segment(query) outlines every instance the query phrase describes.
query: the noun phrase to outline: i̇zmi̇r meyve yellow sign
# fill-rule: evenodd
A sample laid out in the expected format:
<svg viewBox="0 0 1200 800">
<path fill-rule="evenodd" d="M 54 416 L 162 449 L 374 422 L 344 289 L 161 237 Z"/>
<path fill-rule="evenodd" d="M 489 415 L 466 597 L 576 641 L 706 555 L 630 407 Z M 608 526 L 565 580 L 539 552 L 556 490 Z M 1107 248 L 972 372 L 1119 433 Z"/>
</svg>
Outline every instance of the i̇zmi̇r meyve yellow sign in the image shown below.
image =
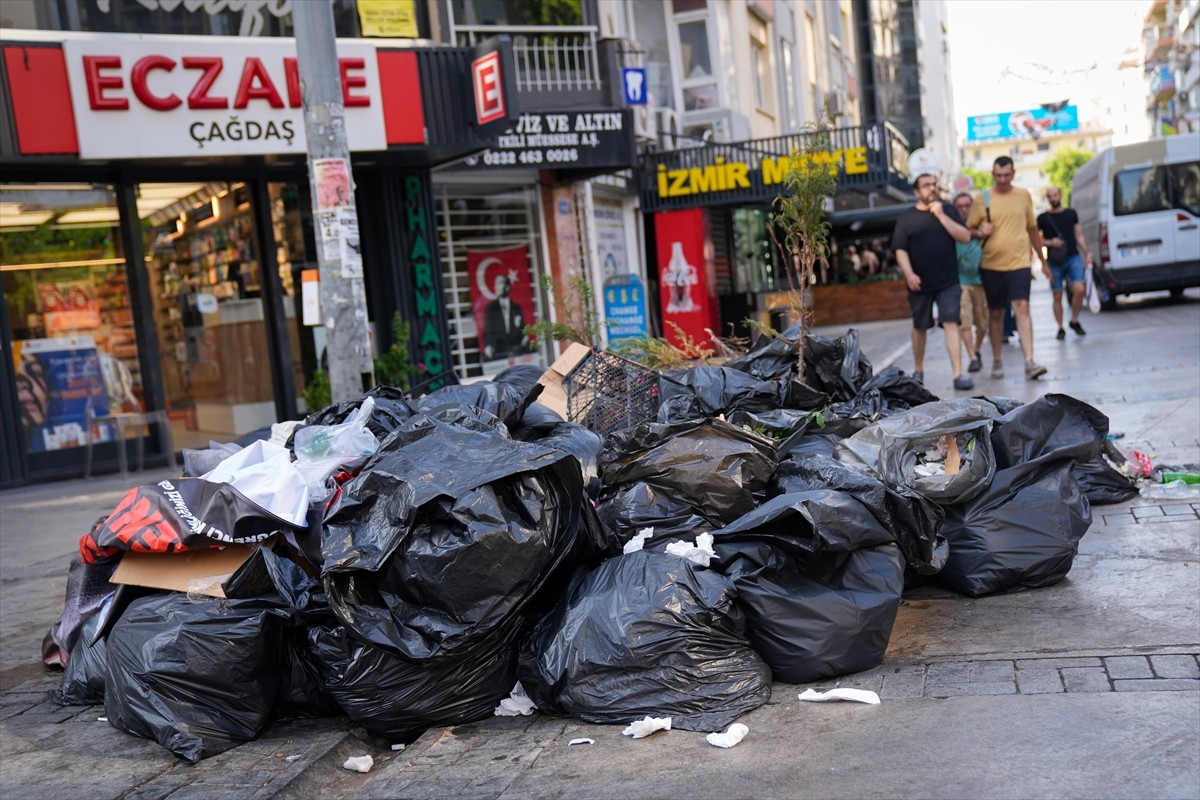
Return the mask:
<svg viewBox="0 0 1200 800">
<path fill-rule="evenodd" d="M 727 162 L 719 156 L 711 166 L 669 169 L 664 165 L 659 165 L 657 175 L 657 195 L 661 198 L 678 197 L 751 188 L 750 165 L 744 162 Z M 824 163 L 834 172 L 844 161 L 844 172 L 848 175 L 867 173 L 866 148 L 860 146 L 824 153 L 813 154 L 808 157 L 817 163 Z M 762 186 L 780 184 L 791 167 L 791 157 L 784 156 L 779 158 L 763 158 L 759 167 Z"/>
</svg>

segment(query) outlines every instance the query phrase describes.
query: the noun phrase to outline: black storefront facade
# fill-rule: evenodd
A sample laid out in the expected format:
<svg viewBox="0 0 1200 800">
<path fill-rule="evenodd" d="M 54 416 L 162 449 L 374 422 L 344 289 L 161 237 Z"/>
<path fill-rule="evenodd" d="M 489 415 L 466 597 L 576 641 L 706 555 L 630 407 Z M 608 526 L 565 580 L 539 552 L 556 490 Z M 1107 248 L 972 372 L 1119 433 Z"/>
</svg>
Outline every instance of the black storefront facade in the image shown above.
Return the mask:
<svg viewBox="0 0 1200 800">
<path fill-rule="evenodd" d="M 804 133 L 739 142 L 719 143 L 642 155 L 639 194 L 646 221 L 647 254 L 657 281 L 659 308 L 668 338 L 678 339 L 677 329 L 698 342 L 708 341 L 708 331 L 749 335 L 742 322 L 749 317 L 770 324 L 771 314 L 789 287 L 777 244 L 769 229 L 774 199 L 781 194 L 791 157 L 802 149 Z M 835 256 L 851 247 L 866 247 L 888 240 L 896 217 L 909 200 L 907 169 L 908 143 L 890 123 L 831 130 L 830 151 L 822 156 L 838 171 L 838 186 L 828 213 Z"/>
<path fill-rule="evenodd" d="M 169 412 L 177 450 L 232 439 L 250 430 L 304 413 L 304 387 L 321 364 L 322 328 L 305 323 L 305 278 L 317 265 L 306 163 L 291 40 L 204 36 L 133 36 L 5 30 L 0 68 L 0 266 L 5 298 L 0 307 L 0 486 L 80 475 L 85 414 L 114 410 L 122 401 Z M 481 151 L 493 140 L 476 132 L 469 48 L 408 48 L 384 41 L 338 40 L 368 301 L 377 351 L 390 346 L 390 320 L 396 311 L 411 323 L 413 352 L 432 384 L 450 377 L 451 365 L 430 169 Z M 117 464 L 112 431 L 94 430 L 97 472 Z M 144 431 L 148 460 L 166 458 L 154 428 Z"/>
</svg>

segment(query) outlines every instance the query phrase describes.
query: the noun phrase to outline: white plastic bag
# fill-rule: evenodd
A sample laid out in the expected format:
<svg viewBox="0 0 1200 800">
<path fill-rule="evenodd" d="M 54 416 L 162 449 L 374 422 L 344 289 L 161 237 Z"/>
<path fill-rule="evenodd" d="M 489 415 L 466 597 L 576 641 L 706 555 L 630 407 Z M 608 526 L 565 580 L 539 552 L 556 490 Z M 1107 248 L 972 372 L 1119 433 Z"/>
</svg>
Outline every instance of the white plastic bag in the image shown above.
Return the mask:
<svg viewBox="0 0 1200 800">
<path fill-rule="evenodd" d="M 1089 311 L 1093 313 L 1099 313 L 1101 310 L 1101 302 L 1099 294 L 1099 289 L 1095 283 L 1092 263 L 1088 263 L 1085 272 L 1085 302 Z"/>
<path fill-rule="evenodd" d="M 368 396 L 354 415 L 339 425 L 328 426 L 312 425 L 297 430 L 294 435 L 295 465 L 307 484 L 310 502 L 316 503 L 325 500 L 335 490 L 330 478 L 342 468 L 353 469 L 376 451 L 379 443 L 375 436 L 366 426 L 375 406 L 374 398 Z"/>
<path fill-rule="evenodd" d="M 260 439 L 223 460 L 212 470 L 201 477 L 209 482 L 231 484 L 244 496 L 264 509 L 298 527 L 307 527 L 308 488 L 304 478 L 291 462 L 291 454 L 287 449 Z"/>
</svg>

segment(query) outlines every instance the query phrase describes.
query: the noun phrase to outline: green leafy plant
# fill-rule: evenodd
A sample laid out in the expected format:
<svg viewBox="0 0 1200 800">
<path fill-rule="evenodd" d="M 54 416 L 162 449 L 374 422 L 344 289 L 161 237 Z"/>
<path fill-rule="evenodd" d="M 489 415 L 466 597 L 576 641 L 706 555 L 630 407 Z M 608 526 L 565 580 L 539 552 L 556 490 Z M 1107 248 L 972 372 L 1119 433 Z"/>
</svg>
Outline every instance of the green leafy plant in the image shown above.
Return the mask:
<svg viewBox="0 0 1200 800">
<path fill-rule="evenodd" d="M 397 311 L 392 317 L 392 343 L 389 349 L 374 359 L 375 380 L 377 385 L 395 387 L 405 390 L 411 388 L 414 378 L 424 373 L 426 369 L 423 363 L 412 364 L 409 344 L 411 333 L 410 323 L 403 318 Z"/>
<path fill-rule="evenodd" d="M 307 413 L 312 413 L 328 406 L 332 403 L 330 378 L 324 369 L 316 369 L 302 392 Z"/>
<path fill-rule="evenodd" d="M 805 328 L 811 315 L 811 287 L 816 281 L 816 265 L 825 262 L 829 254 L 829 236 L 831 228 L 827 213 L 827 206 L 837 188 L 838 164 L 830 161 L 829 155 L 833 150 L 831 117 L 827 110 L 822 122 L 808 125 L 797 149 L 792 152 L 783 182 L 784 192 L 775 198 L 768 230 L 780 250 L 789 287 L 787 295 L 792 313 Z M 803 344 L 802 340 L 798 361 L 798 379 L 804 379 Z M 782 243 L 776 235 L 776 229 L 783 233 Z"/>
<path fill-rule="evenodd" d="M 562 292 L 556 290 L 550 275 L 542 275 L 540 283 L 544 292 L 554 297 L 557 320 L 541 319 L 523 328 L 525 335 L 533 336 L 537 344 L 549 341 L 574 341 L 593 348 L 598 347 L 603 326 L 596 308 L 594 291 L 585 277 L 577 276 L 570 279 L 566 290 Z"/>
<path fill-rule="evenodd" d="M 962 174 L 971 178 L 973 182 L 973 189 L 977 191 L 994 187 L 994 181 L 990 172 L 965 167 L 961 169 Z"/>
</svg>

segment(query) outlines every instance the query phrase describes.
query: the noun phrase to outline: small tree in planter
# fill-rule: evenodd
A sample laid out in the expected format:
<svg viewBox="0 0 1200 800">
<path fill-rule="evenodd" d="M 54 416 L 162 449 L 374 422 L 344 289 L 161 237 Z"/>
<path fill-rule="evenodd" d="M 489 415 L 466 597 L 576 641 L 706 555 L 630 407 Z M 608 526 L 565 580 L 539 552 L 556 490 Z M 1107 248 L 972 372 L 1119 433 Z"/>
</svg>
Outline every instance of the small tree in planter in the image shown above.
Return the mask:
<svg viewBox="0 0 1200 800">
<path fill-rule="evenodd" d="M 811 312 L 811 287 L 816 281 L 816 267 L 827 259 L 829 251 L 828 241 L 831 228 L 827 215 L 827 203 L 836 191 L 839 165 L 832 157 L 832 126 L 827 115 L 821 123 L 807 126 L 799 148 L 792 152 L 788 171 L 783 179 L 784 191 L 774 201 L 768 229 L 780 251 L 788 281 L 789 306 L 793 316 L 800 321 L 802 331 L 807 329 Z M 804 380 L 804 343 L 801 336 L 797 378 Z M 775 235 L 776 228 L 783 233 L 782 243 Z"/>
</svg>

